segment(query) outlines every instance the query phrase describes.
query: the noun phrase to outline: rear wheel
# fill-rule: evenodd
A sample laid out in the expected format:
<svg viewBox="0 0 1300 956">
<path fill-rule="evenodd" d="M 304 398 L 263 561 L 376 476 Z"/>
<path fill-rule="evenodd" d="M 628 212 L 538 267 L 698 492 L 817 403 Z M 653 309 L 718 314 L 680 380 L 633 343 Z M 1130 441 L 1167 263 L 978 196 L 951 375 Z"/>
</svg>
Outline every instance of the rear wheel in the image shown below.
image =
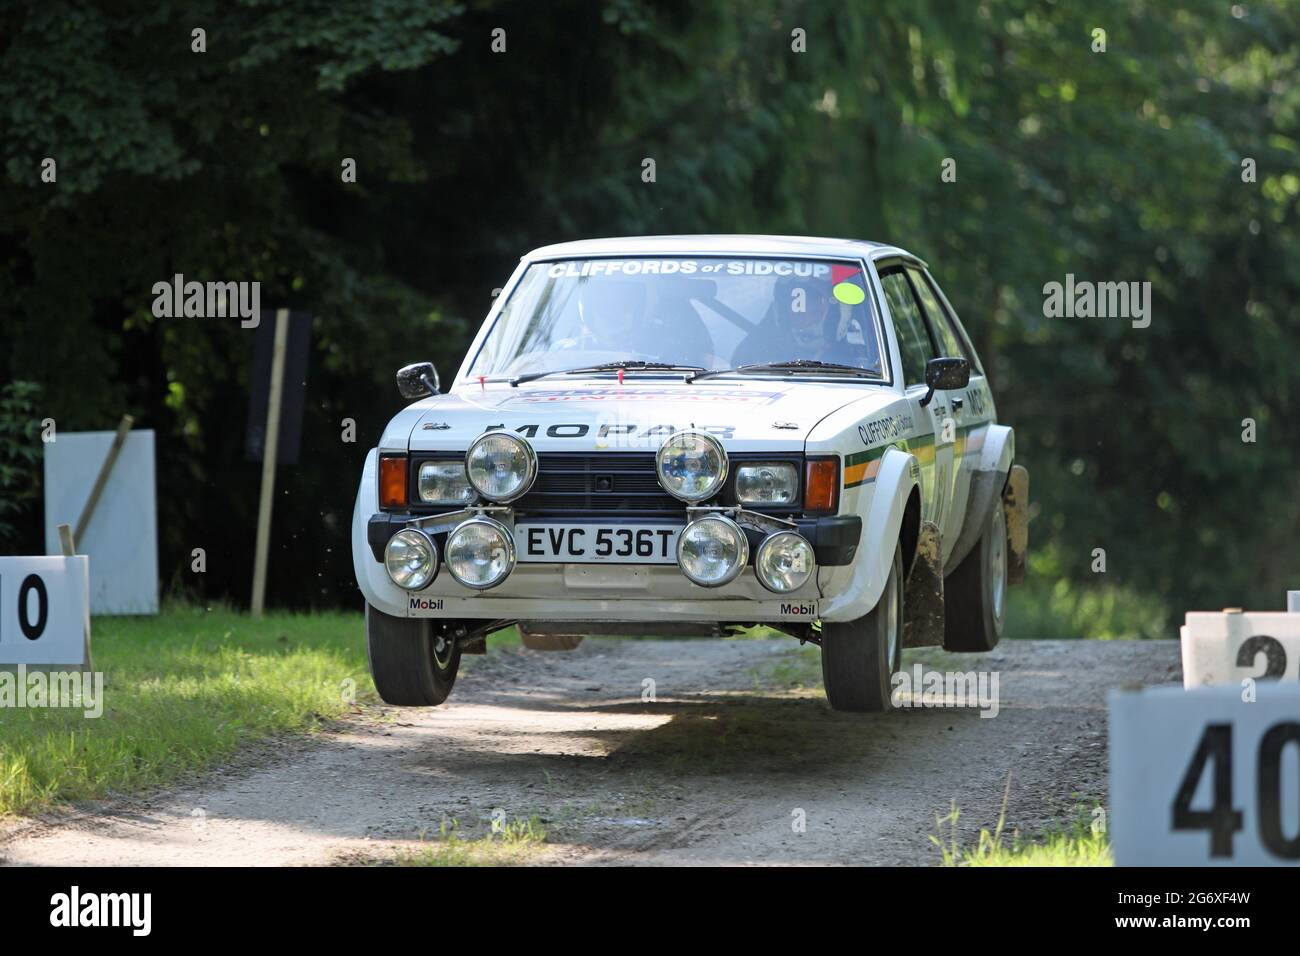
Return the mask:
<svg viewBox="0 0 1300 956">
<path fill-rule="evenodd" d="M 946 650 L 964 652 L 980 652 L 992 650 L 1002 637 L 1008 581 L 1007 521 L 1000 497 L 995 503 L 981 539 L 945 581 L 945 621 L 944 646 Z"/>
<path fill-rule="evenodd" d="M 435 706 L 445 701 L 455 682 L 460 661 L 460 650 L 453 638 L 437 633 L 430 619 L 399 618 L 384 613 L 367 604 L 366 611 L 367 648 L 371 676 L 381 699 L 390 704 L 404 706 Z"/>
<path fill-rule="evenodd" d="M 823 681 L 828 700 L 834 710 L 858 712 L 883 712 L 891 710 L 892 677 L 901 667 L 903 623 L 903 572 L 901 544 L 895 550 L 888 580 L 876 607 L 864 617 L 845 623 L 823 623 L 821 631 Z"/>
</svg>

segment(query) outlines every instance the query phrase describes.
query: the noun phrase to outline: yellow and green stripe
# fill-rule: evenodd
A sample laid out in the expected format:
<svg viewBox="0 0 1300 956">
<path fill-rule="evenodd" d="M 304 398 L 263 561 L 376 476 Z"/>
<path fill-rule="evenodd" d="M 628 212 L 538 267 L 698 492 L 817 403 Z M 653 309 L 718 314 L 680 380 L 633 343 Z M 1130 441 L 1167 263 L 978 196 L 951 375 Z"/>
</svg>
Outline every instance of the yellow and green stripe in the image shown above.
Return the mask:
<svg viewBox="0 0 1300 956">
<path fill-rule="evenodd" d="M 935 444 L 933 434 L 923 434 L 878 446 L 844 457 L 844 487 L 848 489 L 873 482 L 877 476 L 882 458 L 890 448 L 896 447 L 915 456 L 921 466 L 933 465 L 935 457 Z M 954 465 L 958 467 L 966 454 L 977 453 L 982 447 L 988 421 L 981 421 L 957 429 L 954 445 Z"/>
</svg>

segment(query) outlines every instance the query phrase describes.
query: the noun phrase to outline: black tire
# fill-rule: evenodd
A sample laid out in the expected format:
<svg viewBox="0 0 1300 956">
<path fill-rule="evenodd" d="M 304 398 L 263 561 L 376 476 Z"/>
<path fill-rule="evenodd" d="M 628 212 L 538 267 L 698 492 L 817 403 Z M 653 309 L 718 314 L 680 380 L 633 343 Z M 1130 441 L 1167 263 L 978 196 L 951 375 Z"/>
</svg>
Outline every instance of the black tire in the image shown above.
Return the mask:
<svg viewBox="0 0 1300 956">
<path fill-rule="evenodd" d="M 381 699 L 389 704 L 403 706 L 435 706 L 444 702 L 452 689 L 457 675 L 461 653 L 458 644 L 450 638 L 445 639 L 440 650 L 432 621 L 427 619 L 401 618 L 388 615 L 366 604 L 366 626 L 368 657 L 371 676 Z"/>
<path fill-rule="evenodd" d="M 944 646 L 946 650 L 958 652 L 982 652 L 991 650 L 998 644 L 1003 632 L 1006 608 L 1008 556 L 1005 514 L 999 497 L 987 521 L 986 528 L 974 548 L 945 580 L 945 619 Z"/>
<path fill-rule="evenodd" d="M 862 618 L 846 623 L 824 623 L 821 630 L 823 682 L 829 703 L 834 710 L 856 712 L 885 712 L 891 710 L 892 677 L 901 667 L 903 628 L 903 573 L 902 552 L 900 544 L 895 550 L 890 574 L 880 599 L 874 609 Z"/>
</svg>

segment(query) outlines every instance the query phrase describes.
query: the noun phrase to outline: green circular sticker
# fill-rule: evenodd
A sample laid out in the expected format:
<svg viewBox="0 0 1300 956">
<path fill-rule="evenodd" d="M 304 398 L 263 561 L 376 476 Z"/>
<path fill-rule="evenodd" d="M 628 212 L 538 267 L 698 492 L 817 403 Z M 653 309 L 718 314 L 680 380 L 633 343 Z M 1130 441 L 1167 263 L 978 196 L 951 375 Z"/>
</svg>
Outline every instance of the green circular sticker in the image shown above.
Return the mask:
<svg viewBox="0 0 1300 956">
<path fill-rule="evenodd" d="M 848 305 L 856 305 L 862 303 L 865 298 L 865 292 L 863 288 L 853 282 L 845 281 L 834 286 L 833 293 L 837 300 Z"/>
</svg>

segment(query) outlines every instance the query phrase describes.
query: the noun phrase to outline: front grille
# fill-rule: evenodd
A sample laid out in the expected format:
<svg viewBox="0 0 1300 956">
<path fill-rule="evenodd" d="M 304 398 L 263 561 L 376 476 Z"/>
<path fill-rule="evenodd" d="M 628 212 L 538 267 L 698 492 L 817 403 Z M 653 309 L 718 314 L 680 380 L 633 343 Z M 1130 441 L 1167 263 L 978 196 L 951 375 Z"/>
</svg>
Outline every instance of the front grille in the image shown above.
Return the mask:
<svg viewBox="0 0 1300 956">
<path fill-rule="evenodd" d="M 607 452 L 595 454 L 560 452 L 543 452 L 538 455 L 539 465 L 538 476 L 532 489 L 515 504 L 520 515 L 618 514 L 650 516 L 683 515 L 684 506 L 661 488 L 658 482 L 653 452 Z"/>
</svg>

